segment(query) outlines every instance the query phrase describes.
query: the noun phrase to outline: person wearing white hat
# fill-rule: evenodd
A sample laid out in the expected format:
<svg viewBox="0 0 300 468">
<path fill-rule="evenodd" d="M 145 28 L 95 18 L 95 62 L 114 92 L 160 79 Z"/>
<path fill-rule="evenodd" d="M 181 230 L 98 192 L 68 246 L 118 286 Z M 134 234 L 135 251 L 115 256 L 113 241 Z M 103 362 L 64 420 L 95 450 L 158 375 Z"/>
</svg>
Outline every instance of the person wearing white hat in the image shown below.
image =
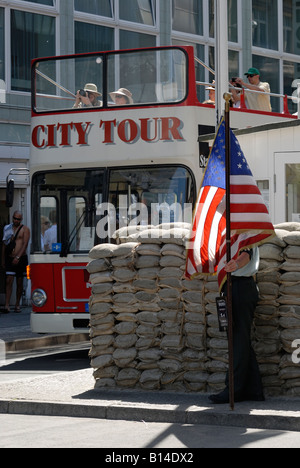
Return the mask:
<svg viewBox="0 0 300 468">
<path fill-rule="evenodd" d="M 214 105 L 215 103 L 215 81 L 213 81 L 211 86 L 204 88 L 209 91 L 209 99 L 203 102 L 203 104 L 209 104 Z"/>
<path fill-rule="evenodd" d="M 78 90 L 76 94 L 76 100 L 74 105 L 73 108 L 94 107 L 98 107 L 102 106 L 102 102 L 97 99 L 102 94 L 98 92 L 98 89 L 96 85 L 92 83 L 87 83 L 84 88 L 83 90 Z"/>
<path fill-rule="evenodd" d="M 116 91 L 109 93 L 112 99 L 116 105 L 121 106 L 119 105 L 124 105 L 133 104 L 134 102 L 132 97 L 132 93 L 127 89 L 125 88 L 121 88 Z"/>
</svg>

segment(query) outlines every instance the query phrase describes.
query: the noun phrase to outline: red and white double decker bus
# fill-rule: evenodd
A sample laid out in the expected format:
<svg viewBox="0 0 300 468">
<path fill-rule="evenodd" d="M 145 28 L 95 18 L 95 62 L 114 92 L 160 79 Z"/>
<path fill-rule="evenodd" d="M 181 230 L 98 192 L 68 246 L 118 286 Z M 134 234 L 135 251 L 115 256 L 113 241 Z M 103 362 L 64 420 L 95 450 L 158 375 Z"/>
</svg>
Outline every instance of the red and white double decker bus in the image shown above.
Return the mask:
<svg viewBox="0 0 300 468">
<path fill-rule="evenodd" d="M 32 217 L 32 244 L 30 260 L 30 273 L 32 288 L 32 331 L 40 333 L 86 332 L 89 322 L 88 303 L 91 291 L 86 268 L 89 250 L 97 243 L 111 241 L 111 228 L 106 230 L 104 221 L 109 206 L 115 209 L 113 230 L 130 223 L 160 223 L 162 219 L 162 204 L 176 205 L 178 209 L 173 211 L 170 221 L 189 220 L 182 218 L 186 206 L 191 206 L 196 197 L 202 178 L 203 165 L 198 138 L 200 134 L 213 132 L 215 125 L 215 107 L 198 101 L 193 47 L 174 47 L 103 52 L 37 59 L 32 62 L 32 134 L 30 164 Z M 249 112 L 245 109 L 234 109 L 232 113 L 232 127 L 240 127 L 293 118 L 289 115 Z M 154 208 L 150 222 L 131 208 L 138 204 Z M 96 106 L 82 104 L 74 107 L 77 90 L 86 98 L 96 99 Z M 121 104 L 116 95 L 128 94 L 127 89 L 132 98 Z"/>
</svg>

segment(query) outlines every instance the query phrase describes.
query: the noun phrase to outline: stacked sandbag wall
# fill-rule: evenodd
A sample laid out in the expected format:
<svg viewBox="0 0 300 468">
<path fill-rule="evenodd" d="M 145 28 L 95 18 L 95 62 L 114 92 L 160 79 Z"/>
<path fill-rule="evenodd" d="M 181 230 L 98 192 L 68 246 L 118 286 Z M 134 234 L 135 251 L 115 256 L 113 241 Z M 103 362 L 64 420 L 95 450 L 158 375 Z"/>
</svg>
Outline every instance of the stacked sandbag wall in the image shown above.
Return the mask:
<svg viewBox="0 0 300 468">
<path fill-rule="evenodd" d="M 114 234 L 116 244 L 102 244 L 93 248 L 90 253 L 91 260 L 88 266 L 92 288 L 90 303 L 90 328 L 91 345 L 90 356 L 97 387 L 139 388 L 147 390 L 165 389 L 179 391 L 214 392 L 223 388 L 228 364 L 228 345 L 226 333 L 219 331 L 215 300 L 218 293 L 218 286 L 216 277 L 203 277 L 191 280 L 184 279 L 186 244 L 189 237 L 189 225 L 172 224 L 156 227 L 122 228 Z M 300 224 L 289 224 L 278 226 L 277 237 L 260 247 L 261 259 L 257 281 L 260 291 L 260 301 L 256 311 L 253 329 L 253 345 L 259 362 L 266 394 L 275 395 L 300 395 L 300 365 L 292 363 L 293 342 L 300 338 Z"/>
</svg>

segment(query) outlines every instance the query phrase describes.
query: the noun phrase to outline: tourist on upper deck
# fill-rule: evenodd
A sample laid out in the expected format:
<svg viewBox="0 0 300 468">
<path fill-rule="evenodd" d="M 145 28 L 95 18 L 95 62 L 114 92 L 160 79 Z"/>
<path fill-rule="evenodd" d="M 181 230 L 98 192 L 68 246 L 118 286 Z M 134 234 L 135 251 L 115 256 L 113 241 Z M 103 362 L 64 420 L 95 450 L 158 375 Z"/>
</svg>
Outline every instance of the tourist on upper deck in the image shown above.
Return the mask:
<svg viewBox="0 0 300 468">
<path fill-rule="evenodd" d="M 203 104 L 209 104 L 214 105 L 215 103 L 215 81 L 214 79 L 211 86 L 204 88 L 209 91 L 209 99 L 203 102 Z"/>
<path fill-rule="evenodd" d="M 120 88 L 119 90 L 109 93 L 112 99 L 117 106 L 132 104 L 134 103 L 132 96 L 132 94 L 128 89 L 124 88 Z"/>
<path fill-rule="evenodd" d="M 102 106 L 102 102 L 97 99 L 102 94 L 100 93 L 99 93 L 96 85 L 92 83 L 87 83 L 89 84 L 86 84 L 83 90 L 78 90 L 76 94 L 76 99 L 75 103 L 73 107 L 74 109 L 88 107 L 100 107 Z"/>
<path fill-rule="evenodd" d="M 257 68 L 251 67 L 245 74 L 248 79 L 248 84 L 241 78 L 236 78 L 234 82 L 249 90 L 245 92 L 245 100 L 247 108 L 261 111 L 270 112 L 272 111 L 270 100 L 270 87 L 269 83 L 260 81 L 260 73 Z M 240 101 L 240 92 L 237 91 L 237 89 L 231 89 L 232 96 L 235 103 Z M 253 92 L 250 91 L 258 91 L 260 92 Z"/>
</svg>

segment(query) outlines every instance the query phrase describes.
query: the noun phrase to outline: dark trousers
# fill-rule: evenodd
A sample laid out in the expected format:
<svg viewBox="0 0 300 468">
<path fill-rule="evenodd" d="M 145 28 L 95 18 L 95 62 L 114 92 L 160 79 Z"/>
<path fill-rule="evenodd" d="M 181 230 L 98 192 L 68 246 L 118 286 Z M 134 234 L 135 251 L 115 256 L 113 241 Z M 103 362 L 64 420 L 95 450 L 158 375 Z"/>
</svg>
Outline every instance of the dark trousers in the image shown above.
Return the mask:
<svg viewBox="0 0 300 468">
<path fill-rule="evenodd" d="M 258 365 L 254 351 L 251 344 L 251 329 L 255 310 L 258 300 L 258 291 L 253 277 L 236 277 L 232 276 L 232 304 L 233 326 L 233 351 L 234 383 L 234 392 L 236 396 L 245 395 L 259 395 L 263 394 L 263 390 L 261 378 Z M 227 294 L 227 282 L 224 287 L 224 293 Z M 226 379 L 226 385 L 228 388 L 228 373 Z"/>
</svg>

